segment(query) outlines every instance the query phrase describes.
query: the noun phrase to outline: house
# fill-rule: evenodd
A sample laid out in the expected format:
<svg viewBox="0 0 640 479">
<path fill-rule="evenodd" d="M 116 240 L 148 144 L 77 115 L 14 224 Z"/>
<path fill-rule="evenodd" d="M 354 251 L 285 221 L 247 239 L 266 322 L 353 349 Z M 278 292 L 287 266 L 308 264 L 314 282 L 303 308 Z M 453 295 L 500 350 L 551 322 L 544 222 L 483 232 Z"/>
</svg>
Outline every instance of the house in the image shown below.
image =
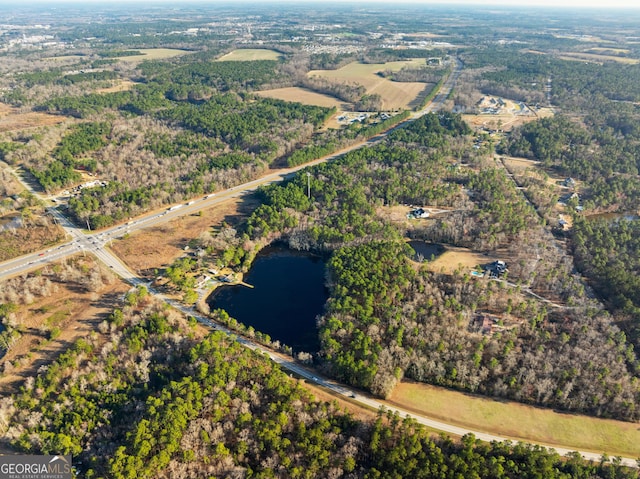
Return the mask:
<svg viewBox="0 0 640 479">
<path fill-rule="evenodd" d="M 569 177 L 562 181 L 562 185 L 569 188 L 575 188 L 576 184 L 575 180 L 573 178 Z"/>
<path fill-rule="evenodd" d="M 493 320 L 490 316 L 486 315 L 484 315 L 482 319 L 482 323 L 481 330 L 482 334 L 490 334 L 492 333 L 494 321 Z"/>
<path fill-rule="evenodd" d="M 508 272 L 507 264 L 503 261 L 497 260 L 493 262 L 484 266 L 485 274 L 489 276 L 489 278 L 498 278 Z"/>
<path fill-rule="evenodd" d="M 423 208 L 417 208 L 407 213 L 407 217 L 408 219 L 427 218 L 429 217 L 429 212 L 424 210 Z"/>
<path fill-rule="evenodd" d="M 577 193 L 573 192 L 574 193 L 564 195 L 559 199 L 559 203 L 563 204 L 567 204 L 570 200 L 575 200 L 580 201 L 580 197 Z"/>
<path fill-rule="evenodd" d="M 495 327 L 499 320 L 497 317 L 488 314 L 480 313 L 474 316 L 469 326 L 470 331 L 475 332 L 479 332 L 485 335 L 489 335 L 493 333 Z"/>
</svg>

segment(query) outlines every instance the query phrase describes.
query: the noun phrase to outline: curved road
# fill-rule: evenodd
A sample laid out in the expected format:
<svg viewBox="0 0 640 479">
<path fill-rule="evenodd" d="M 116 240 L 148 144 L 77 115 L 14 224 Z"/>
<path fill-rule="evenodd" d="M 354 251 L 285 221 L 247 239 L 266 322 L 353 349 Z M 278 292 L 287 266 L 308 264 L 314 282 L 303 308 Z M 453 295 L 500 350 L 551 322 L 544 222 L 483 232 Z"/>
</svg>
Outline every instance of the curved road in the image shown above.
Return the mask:
<svg viewBox="0 0 640 479">
<path fill-rule="evenodd" d="M 348 152 L 383 140 L 389 131 L 328 156 L 297 167 L 280 171 L 229 189 L 217 194 L 211 194 L 184 204 L 175 205 L 166 210 L 152 213 L 139 217 L 123 225 L 115 226 L 96 233 L 85 234 L 83 230 L 72 223 L 56 208 L 49 208 L 49 212 L 71 237 L 71 241 L 59 246 L 11 260 L 0 264 L 0 281 L 76 253 L 92 253 L 126 281 L 135 286 L 146 285 L 145 281 L 134 274 L 114 255 L 104 247 L 111 241 L 133 231 L 151 227 L 164 223 L 176 217 L 193 213 L 247 193 L 265 184 L 279 182 L 301 169 L 334 159 Z M 249 348 L 261 352 L 286 369 L 309 381 L 362 405 L 377 409 L 383 407 L 404 417 L 411 417 L 421 424 L 448 433 L 456 435 L 474 434 L 478 438 L 485 441 L 505 441 L 510 439 L 465 428 L 420 416 L 403 409 L 391 406 L 320 375 L 316 372 L 301 365 L 291 358 L 277 353 L 246 338 L 237 336 L 230 330 L 206 317 L 200 315 L 192 308 L 170 299 L 149 287 L 149 291 L 188 316 L 192 316 L 205 326 L 236 336 L 237 341 Z M 426 114 L 440 109 L 453 88 L 462 68 L 462 63 L 457 58 L 455 68 L 432 102 L 421 111 L 416 113 L 408 120 L 390 130 L 401 127 L 409 122 Z M 582 451 L 578 451 L 584 458 L 598 462 L 602 455 L 597 453 Z M 573 449 L 546 445 L 562 455 L 573 452 Z M 622 464 L 633 467 L 637 467 L 636 459 L 622 457 Z"/>
</svg>

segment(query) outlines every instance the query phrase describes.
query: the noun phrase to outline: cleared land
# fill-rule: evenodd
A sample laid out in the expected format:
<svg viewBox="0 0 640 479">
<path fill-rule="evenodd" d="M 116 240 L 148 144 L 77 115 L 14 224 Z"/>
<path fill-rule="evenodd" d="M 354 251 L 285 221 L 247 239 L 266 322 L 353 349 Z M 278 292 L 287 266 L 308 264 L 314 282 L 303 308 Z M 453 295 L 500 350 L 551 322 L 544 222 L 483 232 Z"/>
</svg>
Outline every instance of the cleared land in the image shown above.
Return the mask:
<svg viewBox="0 0 640 479">
<path fill-rule="evenodd" d="M 216 61 L 244 61 L 267 60 L 277 60 L 281 57 L 280 53 L 274 50 L 264 49 L 237 49 L 217 59 Z"/>
<path fill-rule="evenodd" d="M 467 271 L 475 268 L 477 265 L 489 262 L 490 258 L 480 253 L 471 250 L 467 248 L 455 247 L 447 245 L 443 254 L 439 256 L 433 261 L 426 263 L 429 270 L 437 272 L 453 273 L 456 270 Z"/>
<path fill-rule="evenodd" d="M 0 103 L 0 132 L 4 132 L 13 131 L 36 127 L 53 125 L 67 120 L 69 118 L 59 115 L 54 115 L 38 112 L 30 112 L 22 113 L 17 109 L 5 104 Z"/>
<path fill-rule="evenodd" d="M 128 80 L 124 80 L 110 87 L 106 88 L 101 88 L 95 91 L 97 93 L 112 93 L 116 92 L 127 91 L 134 87 L 138 83 Z"/>
<path fill-rule="evenodd" d="M 184 254 L 184 248 L 190 240 L 211 229 L 213 225 L 218 225 L 224 221 L 232 225 L 238 220 L 239 215 L 245 214 L 259 205 L 244 197 L 242 200 L 233 199 L 204 210 L 202 216 L 194 215 L 181 216 L 167 223 L 160 226 L 139 231 L 122 240 L 113 242 L 112 248 L 116 254 L 132 271 L 141 276 L 152 277 L 155 269 L 163 268 L 169 265 L 177 258 Z"/>
<path fill-rule="evenodd" d="M 56 244 L 65 239 L 65 233 L 61 227 L 55 224 L 36 224 L 0 231 L 0 261 L 4 261 L 25 254 Z"/>
<path fill-rule="evenodd" d="M 585 53 L 563 52 L 557 57 L 561 59 L 577 61 L 589 61 L 598 63 L 611 62 L 616 62 L 626 64 L 636 64 L 640 63 L 639 59 L 623 57 L 612 55 L 606 55 L 589 53 Z"/>
<path fill-rule="evenodd" d="M 484 128 L 495 129 L 501 129 L 504 131 L 510 131 L 515 127 L 519 126 L 525 123 L 546 117 L 553 116 L 553 111 L 548 108 L 542 108 L 535 110 L 524 104 L 507 99 L 489 96 L 485 96 L 482 103 L 478 105 L 480 110 L 491 109 L 496 110 L 491 113 L 469 114 L 464 114 L 463 119 L 474 129 Z M 502 101 L 505 104 L 499 107 L 498 100 Z"/>
<path fill-rule="evenodd" d="M 366 64 L 354 62 L 336 70 L 313 70 L 308 73 L 309 77 L 321 77 L 338 83 L 357 84 L 362 85 L 366 90 L 366 94 L 377 94 L 381 96 L 383 101 L 382 110 L 408 109 L 421 95 L 425 94 L 425 90 L 430 90 L 432 86 L 426 83 L 414 82 L 395 82 L 381 77 L 377 73 L 385 70 L 398 71 L 406 66 L 416 68 L 424 66 L 426 62 L 424 58 L 404 61 L 389 62 L 382 64 Z"/>
<path fill-rule="evenodd" d="M 47 60 L 60 61 L 73 61 L 83 59 L 86 57 L 83 55 L 62 55 L 60 56 L 48 57 Z"/>
<path fill-rule="evenodd" d="M 259 96 L 278 99 L 286 101 L 304 103 L 302 104 L 326 107 L 335 107 L 339 109 L 348 109 L 349 104 L 346 104 L 331 96 L 317 93 L 307 89 L 296 87 L 289 87 L 255 92 Z"/>
<path fill-rule="evenodd" d="M 600 54 L 604 53 L 623 54 L 625 55 L 630 53 L 629 49 L 620 48 L 606 47 L 594 47 L 589 49 L 588 53 L 594 52 Z"/>
<path fill-rule="evenodd" d="M 137 62 L 145 60 L 152 60 L 169 58 L 190 53 L 190 51 L 186 50 L 163 48 L 153 48 L 151 49 L 137 49 L 135 50 L 141 52 L 141 55 L 137 55 L 117 57 L 116 60 L 124 62 Z"/>
<path fill-rule="evenodd" d="M 86 292 L 71 283 L 56 283 L 57 291 L 49 297 L 39 298 L 29 305 L 21 306 L 18 312 L 23 328 L 21 337 L 0 360 L 0 367 L 4 372 L 0 377 L 0 389 L 6 394 L 21 383 L 28 376 L 33 376 L 41 365 L 48 364 L 64 351 L 77 339 L 90 335 L 114 308 L 121 305 L 122 295 L 131 287 L 117 280 L 95 292 Z M 45 330 L 59 327 L 60 333 L 54 340 L 47 340 Z"/>
<path fill-rule="evenodd" d="M 611 455 L 618 455 L 636 457 L 640 456 L 640 430 L 637 424 L 558 412 L 548 409 L 538 408 L 507 401 L 498 401 L 479 396 L 411 382 L 402 382 L 395 389 L 388 403 L 437 419 L 441 419 L 474 429 L 517 439 L 522 438 L 548 445 L 560 444 L 577 449 L 597 452 L 606 451 Z"/>
</svg>

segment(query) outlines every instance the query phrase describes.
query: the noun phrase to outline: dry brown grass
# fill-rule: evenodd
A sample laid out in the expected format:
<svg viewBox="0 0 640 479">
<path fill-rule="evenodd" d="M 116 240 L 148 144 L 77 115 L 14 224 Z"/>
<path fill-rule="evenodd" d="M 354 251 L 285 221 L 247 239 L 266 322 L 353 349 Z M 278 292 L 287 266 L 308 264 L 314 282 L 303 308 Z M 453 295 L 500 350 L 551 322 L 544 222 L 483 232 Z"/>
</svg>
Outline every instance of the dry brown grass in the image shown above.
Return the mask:
<svg viewBox="0 0 640 479">
<path fill-rule="evenodd" d="M 607 55 L 587 53 L 563 52 L 557 57 L 564 60 L 579 61 L 587 61 L 596 63 L 615 62 L 625 64 L 636 64 L 640 63 L 639 59 L 623 57 L 612 55 Z"/>
<path fill-rule="evenodd" d="M 482 114 L 474 115 L 466 114 L 462 115 L 463 119 L 473 128 L 477 129 L 482 128 L 497 129 L 501 129 L 506 132 L 510 131 L 514 128 L 523 124 L 542 118 L 553 116 L 553 111 L 548 108 L 543 108 L 530 115 L 518 115 L 508 112 L 496 114 Z"/>
<path fill-rule="evenodd" d="M 17 109 L 5 104 L 0 103 L 0 132 L 16 131 L 31 128 L 54 125 L 68 120 L 68 118 L 60 115 L 54 115 L 38 112 L 30 112 L 22 113 Z"/>
<path fill-rule="evenodd" d="M 336 70 L 313 70 L 308 73 L 309 77 L 317 76 L 337 82 L 362 85 L 366 90 L 367 94 L 379 94 L 383 100 L 382 109 L 389 110 L 406 109 L 430 86 L 424 83 L 412 82 L 393 82 L 376 74 L 385 70 L 397 71 L 406 66 L 418 67 L 425 65 L 425 59 L 390 62 L 382 64 L 366 64 L 354 62 Z"/>
<path fill-rule="evenodd" d="M 397 386 L 388 402 L 392 404 L 426 416 L 502 436 L 550 445 L 562 445 L 566 447 L 597 452 L 605 451 L 609 454 L 637 458 L 640 454 L 640 430 L 637 424 L 611 420 L 598 419 L 586 416 L 556 412 L 552 410 L 524 405 L 519 403 L 488 398 L 418 383 L 404 381 Z"/>
<path fill-rule="evenodd" d="M 339 109 L 349 109 L 350 105 L 340 101 L 334 97 L 327 95 L 314 92 L 303 88 L 295 87 L 290 87 L 286 88 L 281 88 L 256 92 L 257 95 L 262 97 L 273 98 L 293 102 L 297 102 L 308 105 L 312 105 L 331 108 L 331 107 L 335 107 Z"/>
<path fill-rule="evenodd" d="M 97 329 L 98 324 L 104 320 L 114 307 L 121 304 L 122 295 L 131 287 L 119 281 L 115 281 L 96 292 L 89 293 L 69 284 L 58 284 L 58 291 L 51 296 L 37 299 L 34 303 L 20 307 L 18 313 L 24 326 L 23 334 L 0 361 L 0 367 L 4 368 L 7 363 L 15 365 L 10 372 L 5 372 L 0 378 L 0 390 L 5 394 L 12 392 L 26 377 L 34 375 L 40 366 L 50 363 L 76 340 L 87 336 Z M 60 328 L 60 335 L 54 340 L 46 341 L 44 335 L 40 330 L 43 326 Z"/>
<path fill-rule="evenodd" d="M 191 52 L 184 50 L 166 48 L 152 48 L 148 49 L 135 49 L 142 53 L 139 55 L 125 56 L 116 58 L 117 61 L 134 63 L 146 60 L 151 60 L 164 59 L 186 54 Z"/>
<path fill-rule="evenodd" d="M 516 157 L 503 157 L 503 160 L 509 171 L 516 174 L 522 174 L 525 170 L 538 167 L 541 162 L 524 158 Z"/>
<path fill-rule="evenodd" d="M 245 61 L 268 60 L 277 60 L 281 57 L 280 53 L 274 50 L 266 49 L 237 49 L 217 59 L 216 61 Z"/>
<path fill-rule="evenodd" d="M 36 251 L 46 247 L 51 246 L 65 239 L 66 234 L 59 225 L 35 225 L 19 228 L 12 230 L 0 231 L 0 261 L 2 261 Z"/>
<path fill-rule="evenodd" d="M 128 80 L 124 80 L 110 87 L 106 88 L 101 88 L 96 90 L 96 93 L 110 93 L 126 91 L 130 90 L 138 83 Z"/>
<path fill-rule="evenodd" d="M 594 47 L 589 49 L 588 53 L 593 52 L 604 53 L 608 52 L 616 54 L 625 54 L 625 55 L 630 53 L 629 49 L 622 48 L 606 47 Z"/>
<path fill-rule="evenodd" d="M 443 254 L 439 256 L 433 261 L 426 263 L 429 270 L 436 272 L 452 273 L 457 270 L 466 271 L 473 269 L 478 265 L 489 262 L 489 258 L 482 254 L 466 248 L 456 247 L 447 245 Z"/>
<path fill-rule="evenodd" d="M 204 210 L 202 216 L 194 215 L 181 216 L 162 225 L 133 233 L 127 238 L 113 242 L 112 248 L 117 256 L 134 272 L 141 276 L 151 277 L 154 269 L 160 269 L 169 265 L 177 258 L 184 254 L 184 248 L 190 240 L 196 238 L 214 225 L 218 225 L 222 222 L 233 223 L 244 211 L 256 206 L 248 203 L 252 200 L 234 198 Z"/>
</svg>

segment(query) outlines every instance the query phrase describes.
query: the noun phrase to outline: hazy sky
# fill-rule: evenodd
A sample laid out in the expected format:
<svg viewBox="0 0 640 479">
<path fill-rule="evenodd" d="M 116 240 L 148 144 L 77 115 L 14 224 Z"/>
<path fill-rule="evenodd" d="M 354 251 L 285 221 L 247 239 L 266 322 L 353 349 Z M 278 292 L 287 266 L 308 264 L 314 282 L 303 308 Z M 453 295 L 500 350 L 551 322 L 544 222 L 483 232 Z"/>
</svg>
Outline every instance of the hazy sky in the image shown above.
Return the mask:
<svg viewBox="0 0 640 479">
<path fill-rule="evenodd" d="M 489 5 L 521 6 L 559 7 L 582 8 L 604 8 L 602 9 L 615 8 L 640 9 L 640 0 L 397 0 L 397 3 L 428 4 L 450 4 L 454 3 L 459 4 Z M 383 2 L 388 3 L 388 0 L 337 0 L 345 3 L 352 2 L 356 3 L 365 2 Z M 302 1 L 291 3 L 304 3 Z"/>
<path fill-rule="evenodd" d="M 468 4 L 490 6 L 494 5 L 526 7 L 554 7 L 584 9 L 589 8 L 612 9 L 640 9 L 640 0 L 394 0 L 398 4 L 420 4 L 424 5 L 435 4 Z M 0 5 L 7 7 L 18 4 L 25 5 L 37 3 L 53 5 L 58 4 L 81 3 L 86 5 L 106 3 L 115 4 L 169 4 L 176 5 L 176 0 L 22 0 L 18 2 L 14 0 L 0 0 Z M 316 3 L 322 0 L 184 0 L 184 4 L 193 3 L 204 3 L 211 6 L 218 4 L 243 3 L 285 3 L 303 5 Z M 389 4 L 389 0 L 330 0 L 322 3 L 382 3 Z M 178 1 L 177 5 L 183 2 Z"/>
</svg>

